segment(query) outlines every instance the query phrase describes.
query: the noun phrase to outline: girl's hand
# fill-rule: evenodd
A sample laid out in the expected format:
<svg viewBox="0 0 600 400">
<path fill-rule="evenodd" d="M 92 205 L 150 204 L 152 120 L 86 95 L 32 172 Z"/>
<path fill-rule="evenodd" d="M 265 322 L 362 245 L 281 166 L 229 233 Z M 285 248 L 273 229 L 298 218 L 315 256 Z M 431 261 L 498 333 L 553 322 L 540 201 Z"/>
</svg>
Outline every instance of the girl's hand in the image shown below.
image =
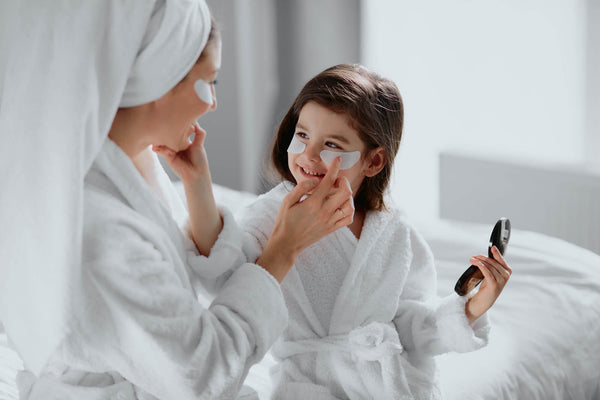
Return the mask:
<svg viewBox="0 0 600 400">
<path fill-rule="evenodd" d="M 470 259 L 471 263 L 479 268 L 484 277 L 478 292 L 466 303 L 465 311 L 470 323 L 471 323 L 484 314 L 494 303 L 499 296 L 511 275 L 512 271 L 497 248 L 493 245 L 492 250 L 493 258 L 486 257 L 482 255 L 475 256 Z"/>
<path fill-rule="evenodd" d="M 210 173 L 207 156 L 203 144 L 206 134 L 203 129 L 199 127 L 198 123 L 194 123 L 193 128 L 195 136 L 192 142 L 186 150 L 176 152 L 161 145 L 153 146 L 153 151 L 164 157 L 171 168 L 180 178 L 184 184 L 191 183 L 201 179 L 205 179 L 210 177 Z"/>
<path fill-rule="evenodd" d="M 324 177 L 316 187 L 311 181 L 300 183 L 285 197 L 276 218 L 275 225 L 263 252 L 256 263 L 262 266 L 281 282 L 295 261 L 300 252 L 333 231 L 350 224 L 353 220 L 354 208 L 351 188 L 349 183 L 345 177 L 337 178 L 341 161 L 339 156 L 333 163 Z"/>
</svg>

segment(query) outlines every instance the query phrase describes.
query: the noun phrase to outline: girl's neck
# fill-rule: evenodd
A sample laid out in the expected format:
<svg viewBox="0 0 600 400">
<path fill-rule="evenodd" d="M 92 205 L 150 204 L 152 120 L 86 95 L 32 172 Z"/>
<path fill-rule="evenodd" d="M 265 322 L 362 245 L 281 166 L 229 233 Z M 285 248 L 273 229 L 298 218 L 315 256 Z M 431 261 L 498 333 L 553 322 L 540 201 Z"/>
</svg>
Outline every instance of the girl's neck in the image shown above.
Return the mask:
<svg viewBox="0 0 600 400">
<path fill-rule="evenodd" d="M 364 223 L 366 212 L 364 211 L 356 211 L 354 215 L 354 217 L 353 221 L 348 227 L 357 239 L 360 239 L 360 237 Z"/>
</svg>

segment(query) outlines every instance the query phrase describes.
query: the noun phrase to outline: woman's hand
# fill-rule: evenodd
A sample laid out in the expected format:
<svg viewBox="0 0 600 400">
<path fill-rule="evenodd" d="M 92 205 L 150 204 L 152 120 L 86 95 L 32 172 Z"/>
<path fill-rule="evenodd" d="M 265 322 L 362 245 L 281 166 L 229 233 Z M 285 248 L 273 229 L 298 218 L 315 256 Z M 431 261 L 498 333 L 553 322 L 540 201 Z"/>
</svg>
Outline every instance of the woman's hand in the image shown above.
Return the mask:
<svg viewBox="0 0 600 400">
<path fill-rule="evenodd" d="M 203 144 L 206 133 L 196 122 L 193 126 L 194 134 L 194 139 L 188 148 L 180 152 L 176 152 L 162 145 L 153 146 L 153 151 L 165 158 L 172 170 L 177 174 L 184 184 L 196 182 L 199 180 L 210 180 L 210 173 L 207 156 Z"/>
<path fill-rule="evenodd" d="M 470 259 L 471 263 L 479 268 L 482 273 L 484 278 L 477 293 L 466 302 L 465 312 L 470 323 L 471 323 L 484 314 L 494 303 L 504 288 L 513 271 L 508 265 L 496 246 L 492 246 L 493 259 L 482 255 L 475 256 Z"/>
<path fill-rule="evenodd" d="M 332 164 L 327 173 L 316 187 L 311 181 L 300 183 L 285 197 L 276 218 L 275 225 L 263 252 L 256 262 L 272 274 L 280 283 L 291 267 L 300 252 L 333 231 L 350 224 L 353 220 L 354 208 L 351 188 L 349 183 L 345 177 L 337 178 L 341 161 L 339 156 Z"/>
</svg>

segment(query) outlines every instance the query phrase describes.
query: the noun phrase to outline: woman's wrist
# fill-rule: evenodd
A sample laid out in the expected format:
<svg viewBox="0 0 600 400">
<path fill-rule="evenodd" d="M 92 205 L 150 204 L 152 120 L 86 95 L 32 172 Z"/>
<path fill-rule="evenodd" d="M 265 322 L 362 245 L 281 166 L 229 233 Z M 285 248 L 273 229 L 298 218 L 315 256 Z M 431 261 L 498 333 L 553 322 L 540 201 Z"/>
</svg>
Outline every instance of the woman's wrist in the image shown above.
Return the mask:
<svg viewBox="0 0 600 400">
<path fill-rule="evenodd" d="M 261 255 L 258 258 L 255 263 L 266 270 L 280 283 L 281 283 L 295 262 L 298 254 L 297 250 L 288 248 L 281 242 L 271 236 Z"/>
</svg>

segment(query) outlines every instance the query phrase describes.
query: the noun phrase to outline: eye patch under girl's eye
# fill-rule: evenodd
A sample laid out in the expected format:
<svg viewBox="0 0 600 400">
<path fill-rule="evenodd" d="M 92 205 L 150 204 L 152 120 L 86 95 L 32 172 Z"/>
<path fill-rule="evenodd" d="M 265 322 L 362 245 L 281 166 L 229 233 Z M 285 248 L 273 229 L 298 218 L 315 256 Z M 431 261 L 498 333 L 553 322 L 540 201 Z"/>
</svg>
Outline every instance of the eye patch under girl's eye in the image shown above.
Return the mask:
<svg viewBox="0 0 600 400">
<path fill-rule="evenodd" d="M 355 165 L 358 160 L 359 160 L 361 155 L 360 151 L 346 152 L 335 151 L 327 150 L 322 150 L 320 153 L 320 158 L 329 166 L 333 162 L 335 158 L 341 156 L 340 170 L 348 169 Z"/>
<path fill-rule="evenodd" d="M 322 150 L 320 153 L 320 159 L 328 165 L 330 165 L 336 157 L 340 156 L 342 158 L 340 168 L 342 170 L 350 168 L 359 160 L 361 155 L 360 151 L 349 152 L 345 152 L 326 150 Z M 288 153 L 296 154 L 300 154 L 304 152 L 306 148 L 306 144 L 299 139 L 297 135 L 293 135 L 291 142 L 287 150 Z"/>
<path fill-rule="evenodd" d="M 298 139 L 298 134 L 294 134 L 292 138 L 291 142 L 287 150 L 288 153 L 296 154 L 300 154 L 304 152 L 306 148 L 306 144 L 302 142 L 302 141 Z"/>
</svg>

